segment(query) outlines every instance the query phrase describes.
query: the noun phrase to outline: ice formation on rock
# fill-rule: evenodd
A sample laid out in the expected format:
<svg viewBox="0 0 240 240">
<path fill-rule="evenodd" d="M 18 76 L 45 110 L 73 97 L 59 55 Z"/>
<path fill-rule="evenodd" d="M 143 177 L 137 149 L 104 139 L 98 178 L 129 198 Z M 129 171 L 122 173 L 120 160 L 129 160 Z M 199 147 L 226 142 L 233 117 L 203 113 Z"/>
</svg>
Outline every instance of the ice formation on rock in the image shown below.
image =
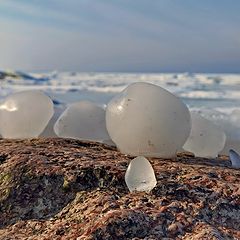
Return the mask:
<svg viewBox="0 0 240 240">
<path fill-rule="evenodd" d="M 229 158 L 232 164 L 232 167 L 236 168 L 240 168 L 240 156 L 237 152 L 232 149 L 229 151 Z"/>
<path fill-rule="evenodd" d="M 24 91 L 15 93 L 9 96 L 3 101 L 0 104 L 0 133 L 3 138 L 29 138 L 38 137 L 47 125 L 53 114 L 53 105 L 52 100 L 41 91 Z"/>
<path fill-rule="evenodd" d="M 129 86 L 110 101 L 107 106 L 106 113 L 106 121 L 107 129 L 111 138 L 122 153 L 138 156 L 164 157 L 169 158 L 173 157 L 178 149 L 182 147 L 190 133 L 191 125 L 190 114 L 188 109 L 182 101 L 174 95 L 162 88 L 152 84 L 140 82 L 132 84 Z"/>
<path fill-rule="evenodd" d="M 125 176 L 125 181 L 130 191 L 145 191 L 149 192 L 150 191 L 155 187 L 157 182 L 156 179 L 154 171 L 150 163 L 145 157 L 139 156 L 131 161 L 127 169 Z"/>
<path fill-rule="evenodd" d="M 218 154 L 223 148 L 225 144 L 226 136 L 219 126 L 208 120 L 202 117 L 202 116 L 195 112 L 191 112 L 192 126 L 191 132 L 189 137 L 183 147 L 186 151 L 194 152 L 195 156 L 202 157 L 216 157 Z"/>
<path fill-rule="evenodd" d="M 106 129 L 105 116 L 105 110 L 99 106 L 93 103 L 86 101 L 81 101 L 72 104 L 64 111 L 57 121 L 54 126 L 54 130 L 56 134 L 60 137 L 79 139 L 84 140 L 88 140 L 97 141 L 101 142 L 109 140 L 109 136 Z"/>
</svg>

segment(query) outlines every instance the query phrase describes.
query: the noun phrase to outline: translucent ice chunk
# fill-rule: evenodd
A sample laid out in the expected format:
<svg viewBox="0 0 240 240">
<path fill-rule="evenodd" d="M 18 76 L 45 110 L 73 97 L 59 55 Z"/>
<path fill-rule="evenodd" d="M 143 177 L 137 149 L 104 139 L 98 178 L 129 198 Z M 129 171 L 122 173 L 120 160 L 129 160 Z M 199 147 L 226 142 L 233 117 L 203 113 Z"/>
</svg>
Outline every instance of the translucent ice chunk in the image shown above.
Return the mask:
<svg viewBox="0 0 240 240">
<path fill-rule="evenodd" d="M 238 153 L 232 149 L 229 151 L 229 157 L 231 161 L 232 165 L 232 167 L 236 168 L 240 168 L 240 157 Z"/>
<path fill-rule="evenodd" d="M 131 161 L 127 169 L 125 176 L 125 181 L 130 191 L 150 191 L 155 187 L 157 182 L 156 179 L 154 171 L 150 163 L 145 157 L 139 156 Z"/>
<path fill-rule="evenodd" d="M 16 93 L 9 96 L 3 101 L 0 104 L 0 132 L 3 138 L 27 138 L 38 137 L 47 125 L 53 114 L 53 104 L 50 98 L 40 91 L 24 91 Z"/>
<path fill-rule="evenodd" d="M 226 136 L 226 140 L 225 145 L 223 149 L 219 154 L 223 154 L 228 155 L 230 149 L 234 149 L 238 151 L 240 151 L 240 125 L 239 110 L 235 110 L 229 115 L 223 113 L 215 110 L 209 109 L 203 109 L 198 111 L 199 114 L 205 118 L 211 121 L 212 121 L 221 127 L 221 129 L 225 132 Z"/>
<path fill-rule="evenodd" d="M 189 137 L 183 147 L 186 150 L 194 153 L 196 155 L 194 156 L 203 157 L 216 157 L 218 154 L 223 148 L 225 143 L 226 137 L 225 133 L 223 132 L 219 126 L 208 120 L 204 118 L 197 113 L 191 111 L 192 127 L 191 132 Z"/>
<path fill-rule="evenodd" d="M 109 140 L 109 136 L 106 129 L 105 118 L 105 110 L 99 106 L 90 102 L 86 101 L 81 101 L 72 104 L 66 109 L 56 122 L 54 126 L 54 131 L 59 137 L 72 138 L 84 140 L 90 140 L 103 142 L 104 141 Z"/>
<path fill-rule="evenodd" d="M 234 110 L 233 110 L 230 116 L 231 121 L 236 127 L 240 128 L 240 109 L 236 109 Z"/>
<path fill-rule="evenodd" d="M 190 114 L 188 109 L 184 103 L 178 98 L 161 87 L 147 83 L 134 83 L 127 87 L 124 91 L 119 94 L 108 103 L 106 111 L 106 121 L 107 129 L 111 138 L 115 143 L 121 152 L 136 156 L 143 155 L 141 156 L 161 157 L 172 158 L 176 153 L 177 149 L 181 148 L 189 135 L 191 126 Z"/>
</svg>

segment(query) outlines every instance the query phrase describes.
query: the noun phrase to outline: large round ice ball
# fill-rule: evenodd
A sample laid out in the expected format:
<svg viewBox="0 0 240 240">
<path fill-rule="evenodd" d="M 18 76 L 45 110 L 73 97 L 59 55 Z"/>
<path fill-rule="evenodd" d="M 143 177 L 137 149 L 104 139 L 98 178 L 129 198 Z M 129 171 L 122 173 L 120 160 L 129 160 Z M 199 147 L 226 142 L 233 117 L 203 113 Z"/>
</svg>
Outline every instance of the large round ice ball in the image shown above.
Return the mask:
<svg viewBox="0 0 240 240">
<path fill-rule="evenodd" d="M 7 97 L 0 105 L 0 132 L 3 138 L 27 138 L 38 137 L 47 125 L 53 114 L 53 105 L 52 100 L 41 91 L 23 91 L 21 92 L 15 93 Z"/>
<path fill-rule="evenodd" d="M 177 97 L 159 86 L 147 83 L 134 83 L 127 87 L 124 91 L 119 94 L 108 103 L 106 111 L 106 121 L 107 129 L 111 138 L 122 153 L 138 156 L 162 157 L 171 158 L 176 154 L 177 149 L 181 148 L 189 135 L 191 127 L 191 123 L 189 111 L 185 104 Z"/>
<path fill-rule="evenodd" d="M 208 120 L 202 117 L 202 116 L 195 112 L 191 112 L 192 126 L 191 132 L 189 137 L 185 144 L 184 144 L 183 148 L 187 151 L 194 152 L 195 156 L 202 157 L 216 157 L 218 154 L 223 148 L 225 144 L 226 138 L 226 136 L 223 130 L 219 126 Z"/>
<path fill-rule="evenodd" d="M 105 116 L 105 110 L 99 106 L 90 102 L 86 101 L 81 101 L 72 104 L 66 109 L 56 122 L 54 126 L 54 130 L 56 134 L 60 137 L 71 138 L 83 140 L 90 140 L 103 142 L 109 140 L 110 138 L 106 129 Z"/>
</svg>

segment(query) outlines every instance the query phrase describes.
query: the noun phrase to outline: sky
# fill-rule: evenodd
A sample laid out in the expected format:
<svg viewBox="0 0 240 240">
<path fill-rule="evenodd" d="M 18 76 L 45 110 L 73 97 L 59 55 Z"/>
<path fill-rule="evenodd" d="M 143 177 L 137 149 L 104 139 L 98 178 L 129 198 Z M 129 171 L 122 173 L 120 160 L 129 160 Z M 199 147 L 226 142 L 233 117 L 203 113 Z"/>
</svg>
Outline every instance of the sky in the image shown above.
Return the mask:
<svg viewBox="0 0 240 240">
<path fill-rule="evenodd" d="M 104 72 L 187 72 L 240 73 L 240 0 L 234 0 L 0 0 L 0 69 L 10 69 L 26 71 L 49 71 L 56 70 L 61 71 Z"/>
</svg>

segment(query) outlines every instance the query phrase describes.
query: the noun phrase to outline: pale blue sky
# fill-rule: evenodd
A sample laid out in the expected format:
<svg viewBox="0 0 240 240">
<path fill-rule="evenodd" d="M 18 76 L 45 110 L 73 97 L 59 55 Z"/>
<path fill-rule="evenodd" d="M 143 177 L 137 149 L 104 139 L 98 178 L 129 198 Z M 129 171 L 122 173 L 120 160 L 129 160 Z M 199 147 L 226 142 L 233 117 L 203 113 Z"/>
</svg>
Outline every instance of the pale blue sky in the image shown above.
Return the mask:
<svg viewBox="0 0 240 240">
<path fill-rule="evenodd" d="M 8 68 L 21 70 L 34 71 L 46 70 L 89 71 L 145 72 L 240 72 L 240 0 L 234 0 L 93 0 L 1 0 L 0 5 L 0 69 Z"/>
</svg>

